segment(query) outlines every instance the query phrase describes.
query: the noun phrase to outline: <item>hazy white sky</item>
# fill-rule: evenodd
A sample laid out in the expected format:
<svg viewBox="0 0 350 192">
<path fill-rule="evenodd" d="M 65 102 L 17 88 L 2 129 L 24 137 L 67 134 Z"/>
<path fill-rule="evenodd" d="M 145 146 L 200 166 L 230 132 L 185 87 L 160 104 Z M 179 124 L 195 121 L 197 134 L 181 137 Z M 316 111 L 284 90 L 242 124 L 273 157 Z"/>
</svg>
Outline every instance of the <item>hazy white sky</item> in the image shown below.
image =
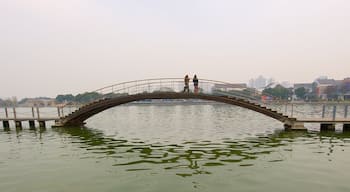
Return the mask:
<svg viewBox="0 0 350 192">
<path fill-rule="evenodd" d="M 350 0 L 344 0 L 133 0 L 0 0 L 0 97 L 4 98 L 14 96 L 22 97 L 49 96 L 53 97 L 63 93 L 77 93 L 92 90 L 118 82 L 147 78 L 170 77 L 182 77 L 187 73 L 192 76 L 195 72 L 200 78 L 247 83 L 249 79 L 261 75 L 274 78 L 279 81 L 310 82 L 320 75 L 326 75 L 332 78 L 341 79 L 350 75 Z"/>
</svg>

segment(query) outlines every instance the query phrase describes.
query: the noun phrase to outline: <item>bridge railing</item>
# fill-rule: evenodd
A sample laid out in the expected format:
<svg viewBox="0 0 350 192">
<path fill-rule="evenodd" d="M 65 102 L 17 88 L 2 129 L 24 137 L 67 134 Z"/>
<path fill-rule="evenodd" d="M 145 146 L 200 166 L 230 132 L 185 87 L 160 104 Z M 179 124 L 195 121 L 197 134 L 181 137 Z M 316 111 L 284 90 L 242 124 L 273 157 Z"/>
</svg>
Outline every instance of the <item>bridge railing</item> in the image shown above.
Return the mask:
<svg viewBox="0 0 350 192">
<path fill-rule="evenodd" d="M 144 93 L 167 92 L 183 92 L 185 84 L 183 78 L 160 78 L 156 79 L 151 79 L 137 80 L 119 83 L 104 87 L 91 92 L 95 94 L 95 98 L 87 101 L 92 102 L 97 99 L 113 98 L 130 95 L 140 94 Z M 261 100 L 261 93 L 254 89 L 248 88 L 241 84 L 237 84 L 220 81 L 204 79 L 199 79 L 199 94 L 204 94 L 220 96 L 229 96 L 246 100 L 275 110 L 279 112 L 284 113 L 280 106 L 270 105 L 270 103 L 266 103 Z M 189 91 L 193 93 L 194 91 L 194 85 L 191 78 L 190 80 L 189 87 Z"/>
<path fill-rule="evenodd" d="M 162 78 L 158 79 L 149 79 L 132 81 L 120 83 L 105 87 L 94 91 L 99 94 L 103 98 L 112 98 L 121 96 L 139 94 L 143 93 L 166 92 L 183 92 L 185 84 L 184 83 L 184 79 L 180 78 Z M 234 84 L 221 81 L 210 80 L 206 79 L 199 79 L 199 93 L 214 95 L 212 94 L 219 95 L 233 96 L 237 97 L 252 100 L 256 100 L 258 93 L 238 84 Z M 194 87 L 191 81 L 189 85 L 190 92 L 194 92 Z"/>
</svg>

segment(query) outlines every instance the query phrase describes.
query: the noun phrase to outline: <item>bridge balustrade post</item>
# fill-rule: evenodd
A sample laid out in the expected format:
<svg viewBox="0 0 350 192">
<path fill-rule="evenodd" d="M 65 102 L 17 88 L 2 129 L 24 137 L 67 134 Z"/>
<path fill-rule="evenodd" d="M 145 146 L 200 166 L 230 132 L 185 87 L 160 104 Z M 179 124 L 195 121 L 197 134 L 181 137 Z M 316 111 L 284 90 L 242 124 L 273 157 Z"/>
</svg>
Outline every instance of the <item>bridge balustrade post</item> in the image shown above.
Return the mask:
<svg viewBox="0 0 350 192">
<path fill-rule="evenodd" d="M 332 115 L 333 122 L 335 120 L 336 116 L 336 110 L 337 106 L 335 104 L 333 107 L 333 117 Z"/>
<path fill-rule="evenodd" d="M 322 118 L 326 117 L 325 116 L 325 111 L 326 107 L 327 106 L 323 105 L 322 112 Z"/>
<path fill-rule="evenodd" d="M 344 118 L 347 118 L 348 110 L 348 105 L 346 105 L 344 111 Z"/>
</svg>

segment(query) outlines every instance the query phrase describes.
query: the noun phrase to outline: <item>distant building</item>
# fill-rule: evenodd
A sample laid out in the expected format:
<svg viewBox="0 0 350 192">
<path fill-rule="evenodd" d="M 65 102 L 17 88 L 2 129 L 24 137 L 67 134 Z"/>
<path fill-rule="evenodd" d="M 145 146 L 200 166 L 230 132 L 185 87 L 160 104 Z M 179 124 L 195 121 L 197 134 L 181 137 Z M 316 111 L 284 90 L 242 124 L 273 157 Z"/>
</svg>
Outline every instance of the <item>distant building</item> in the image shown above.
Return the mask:
<svg viewBox="0 0 350 192">
<path fill-rule="evenodd" d="M 275 82 L 274 79 L 270 78 L 268 79 L 264 77 L 261 75 L 255 79 L 250 79 L 249 82 L 249 87 L 257 89 L 263 89 L 270 84 L 274 83 Z"/>
<path fill-rule="evenodd" d="M 315 93 L 318 98 L 326 100 L 327 99 L 330 97 L 330 93 L 335 92 L 337 90 L 337 86 L 338 84 L 336 80 L 332 79 L 316 79 L 314 83 L 316 84 L 316 88 Z"/>
<path fill-rule="evenodd" d="M 345 92 L 350 92 L 350 78 L 344 78 L 346 79 L 342 80 L 342 91 Z"/>
<path fill-rule="evenodd" d="M 350 100 L 350 78 L 344 78 L 346 79 L 342 80 L 341 87 L 340 89 L 343 94 L 343 99 L 346 100 Z"/>
<path fill-rule="evenodd" d="M 312 83 L 297 83 L 293 85 L 293 93 L 294 91 L 292 98 L 295 99 L 302 99 L 309 100 L 311 97 L 312 99 L 313 85 Z M 301 88 L 304 88 L 305 92 L 304 98 L 298 98 L 295 92 L 297 92 L 295 91 Z"/>
<path fill-rule="evenodd" d="M 261 88 L 260 89 L 265 87 L 267 84 L 267 79 L 262 76 L 259 76 L 255 81 L 255 88 L 259 88 L 257 89 Z"/>
</svg>

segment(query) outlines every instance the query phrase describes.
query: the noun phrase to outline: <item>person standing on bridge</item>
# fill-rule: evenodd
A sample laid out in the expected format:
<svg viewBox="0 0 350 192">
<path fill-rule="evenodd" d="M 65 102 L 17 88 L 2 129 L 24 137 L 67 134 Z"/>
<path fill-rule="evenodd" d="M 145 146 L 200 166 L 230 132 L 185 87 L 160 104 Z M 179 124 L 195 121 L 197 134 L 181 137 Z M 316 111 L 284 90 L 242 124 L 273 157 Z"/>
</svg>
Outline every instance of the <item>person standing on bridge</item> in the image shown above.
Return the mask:
<svg viewBox="0 0 350 192">
<path fill-rule="evenodd" d="M 184 87 L 184 91 L 182 92 L 186 92 L 189 93 L 189 80 L 190 80 L 187 74 L 184 79 L 185 86 Z"/>
<path fill-rule="evenodd" d="M 194 88 L 194 92 L 196 95 L 199 91 L 198 85 L 199 83 L 198 79 L 196 75 L 194 75 L 193 80 Z"/>
</svg>

